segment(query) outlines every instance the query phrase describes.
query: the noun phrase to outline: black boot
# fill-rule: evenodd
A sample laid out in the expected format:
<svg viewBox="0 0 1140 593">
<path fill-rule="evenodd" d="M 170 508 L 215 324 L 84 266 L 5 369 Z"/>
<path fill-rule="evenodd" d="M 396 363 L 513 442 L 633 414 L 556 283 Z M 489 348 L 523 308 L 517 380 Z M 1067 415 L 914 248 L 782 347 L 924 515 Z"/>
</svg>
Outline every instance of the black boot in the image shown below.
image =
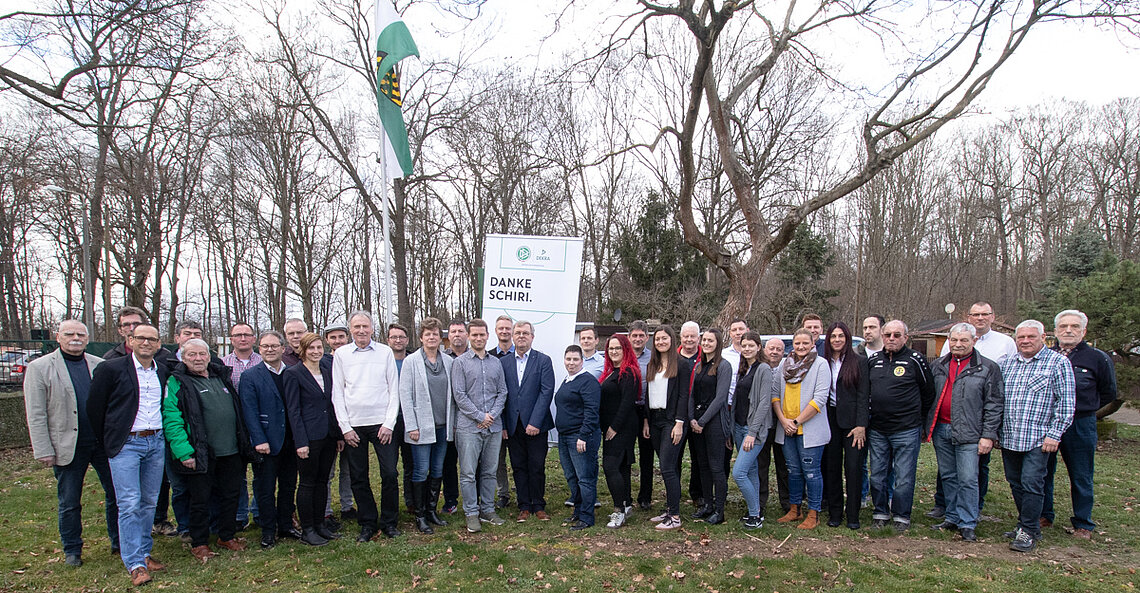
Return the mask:
<svg viewBox="0 0 1140 593">
<path fill-rule="evenodd" d="M 421 533 L 428 534 L 433 534 L 434 530 L 426 518 L 425 502 L 427 494 L 427 482 L 413 482 L 412 486 L 412 490 L 415 508 L 415 515 L 416 527 Z"/>
<path fill-rule="evenodd" d="M 448 523 L 438 516 L 437 512 L 438 504 L 442 483 L 442 477 L 438 478 L 429 478 L 427 485 L 427 494 L 424 503 L 426 514 L 426 518 L 429 523 L 438 526 L 444 526 Z"/>
<path fill-rule="evenodd" d="M 312 546 L 322 546 L 328 543 L 328 540 L 322 537 L 312 528 L 304 528 L 302 531 L 302 536 L 299 540 L 303 543 Z"/>
<path fill-rule="evenodd" d="M 318 535 L 327 540 L 333 540 L 340 539 L 341 536 L 327 524 L 327 519 L 316 524 L 314 530 Z"/>
</svg>

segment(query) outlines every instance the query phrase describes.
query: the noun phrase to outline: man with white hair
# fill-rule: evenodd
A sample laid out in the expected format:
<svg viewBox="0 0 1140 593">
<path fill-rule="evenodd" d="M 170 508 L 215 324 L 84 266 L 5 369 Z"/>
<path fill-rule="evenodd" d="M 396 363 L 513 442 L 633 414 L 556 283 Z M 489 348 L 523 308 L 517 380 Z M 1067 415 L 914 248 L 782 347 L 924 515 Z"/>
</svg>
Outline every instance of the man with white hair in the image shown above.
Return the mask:
<svg viewBox="0 0 1140 593">
<path fill-rule="evenodd" d="M 1075 383 L 1071 364 L 1066 356 L 1045 347 L 1045 331 L 1042 322 L 1030 319 L 1019 324 L 1014 333 L 1019 355 L 1006 358 L 1001 364 L 1005 385 L 1005 397 L 1001 438 L 1003 465 L 1019 513 L 1018 528 L 1004 535 L 1013 539 L 1009 549 L 1020 552 L 1031 552 L 1041 537 L 1040 521 L 1044 497 L 1044 486 L 1049 456 L 1057 451 L 1063 436 L 1072 422 L 1075 404 Z"/>
<path fill-rule="evenodd" d="M 1113 363 L 1108 354 L 1091 346 L 1084 340 L 1088 322 L 1087 316 L 1079 310 L 1064 310 L 1055 317 L 1056 350 L 1068 358 L 1072 366 L 1075 382 L 1075 410 L 1072 423 L 1061 438 L 1059 452 L 1068 470 L 1073 504 L 1073 536 L 1089 540 L 1095 527 L 1091 517 L 1094 500 L 1093 483 L 1094 459 L 1097 443 L 1096 411 L 1117 398 L 1117 386 Z M 1054 520 L 1053 498 L 1057 453 L 1051 453 L 1048 461 L 1041 521 L 1042 527 L 1050 527 Z"/>
<path fill-rule="evenodd" d="M 337 349 L 333 354 L 332 373 L 332 400 L 348 452 L 353 493 L 357 503 L 358 520 L 361 530 L 356 542 L 364 543 L 370 541 L 379 529 L 386 537 L 393 538 L 401 535 L 396 526 L 399 494 L 397 463 L 399 440 L 393 436 L 400 409 L 398 370 L 392 348 L 374 341 L 374 323 L 370 313 L 358 310 L 348 317 L 352 342 Z M 369 477 L 369 444 L 376 451 L 381 479 L 381 500 L 378 512 Z"/>
<path fill-rule="evenodd" d="M 104 491 L 107 528 L 113 554 L 119 552 L 118 511 L 108 458 L 97 442 L 87 411 L 92 372 L 102 359 L 84 352 L 89 339 L 86 327 L 74 319 L 60 322 L 56 336 L 60 348 L 29 363 L 23 383 L 27 424 L 35 459 L 52 468 L 56 478 L 60 539 L 67 565 L 78 567 L 82 565 L 82 521 L 81 502 L 84 479 L 89 466 L 94 467 Z"/>
<path fill-rule="evenodd" d="M 975 530 L 979 519 L 978 488 L 978 467 L 980 457 L 989 453 L 998 437 L 1002 418 L 1004 386 L 999 365 L 975 350 L 976 328 L 967 322 L 953 325 L 949 333 L 950 352 L 933 362 L 932 369 L 937 397 L 927 416 L 927 433 L 934 446 L 939 470 L 945 492 L 945 520 L 936 529 L 957 530 L 964 541 L 976 541 Z"/>
<path fill-rule="evenodd" d="M 212 363 L 209 348 L 204 340 L 193 338 L 183 343 L 180 349 L 181 362 L 174 366 L 167 382 L 167 396 L 163 399 L 162 423 L 171 458 L 179 464 L 173 467 L 182 475 L 189 497 L 191 552 L 194 557 L 203 562 L 216 555 L 208 546 L 211 501 L 217 505 L 217 546 L 233 551 L 245 550 L 245 544 L 236 537 L 236 516 L 243 477 L 246 472 L 246 462 L 256 458 L 242 415 L 240 399 L 229 376 L 229 368 L 222 364 Z"/>
</svg>

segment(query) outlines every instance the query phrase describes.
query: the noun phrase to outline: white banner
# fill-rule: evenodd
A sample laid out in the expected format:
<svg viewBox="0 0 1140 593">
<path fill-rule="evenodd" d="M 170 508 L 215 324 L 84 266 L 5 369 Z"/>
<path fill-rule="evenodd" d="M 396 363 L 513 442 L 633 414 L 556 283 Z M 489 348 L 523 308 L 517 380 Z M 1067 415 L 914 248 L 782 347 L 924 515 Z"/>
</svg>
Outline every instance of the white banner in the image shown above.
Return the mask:
<svg viewBox="0 0 1140 593">
<path fill-rule="evenodd" d="M 483 317 L 493 329 L 496 317 L 506 314 L 516 321 L 528 321 L 535 327 L 533 348 L 551 357 L 557 386 L 561 384 L 566 372 L 563 362 L 563 352 L 574 340 L 582 262 L 583 242 L 582 238 L 505 235 L 488 235 L 486 241 L 483 293 Z"/>
</svg>

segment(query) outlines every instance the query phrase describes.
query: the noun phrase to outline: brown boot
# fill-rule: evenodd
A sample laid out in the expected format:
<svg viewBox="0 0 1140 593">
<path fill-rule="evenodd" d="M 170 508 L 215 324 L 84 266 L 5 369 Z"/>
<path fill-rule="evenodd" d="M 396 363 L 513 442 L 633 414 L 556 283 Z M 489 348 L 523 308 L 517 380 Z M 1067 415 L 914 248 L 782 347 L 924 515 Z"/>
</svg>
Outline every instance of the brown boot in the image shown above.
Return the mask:
<svg viewBox="0 0 1140 593">
<path fill-rule="evenodd" d="M 800 519 L 799 510 L 799 505 L 792 505 L 787 514 L 777 520 L 777 523 L 788 523 L 796 521 Z"/>
<path fill-rule="evenodd" d="M 813 510 L 809 510 L 805 520 L 797 527 L 800 529 L 814 529 L 819 525 L 818 516 L 818 511 Z"/>
</svg>

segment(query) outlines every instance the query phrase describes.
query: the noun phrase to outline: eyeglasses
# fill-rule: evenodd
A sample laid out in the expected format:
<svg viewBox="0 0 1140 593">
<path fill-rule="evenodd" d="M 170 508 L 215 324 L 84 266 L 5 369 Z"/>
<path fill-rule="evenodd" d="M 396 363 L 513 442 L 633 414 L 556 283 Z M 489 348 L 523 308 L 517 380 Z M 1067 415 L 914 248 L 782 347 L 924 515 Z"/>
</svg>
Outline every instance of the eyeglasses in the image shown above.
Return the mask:
<svg viewBox="0 0 1140 593">
<path fill-rule="evenodd" d="M 272 350 L 284 348 L 282 344 L 264 344 L 260 346 L 260 350 Z"/>
<path fill-rule="evenodd" d="M 131 336 L 131 338 L 140 342 L 145 343 L 159 343 L 160 339 L 156 337 Z"/>
<path fill-rule="evenodd" d="M 121 322 L 117 325 L 121 328 L 133 328 L 144 324 L 141 322 Z"/>
<path fill-rule="evenodd" d="M 897 338 L 901 338 L 905 336 L 905 334 L 901 332 L 884 332 L 882 337 Z"/>
</svg>

